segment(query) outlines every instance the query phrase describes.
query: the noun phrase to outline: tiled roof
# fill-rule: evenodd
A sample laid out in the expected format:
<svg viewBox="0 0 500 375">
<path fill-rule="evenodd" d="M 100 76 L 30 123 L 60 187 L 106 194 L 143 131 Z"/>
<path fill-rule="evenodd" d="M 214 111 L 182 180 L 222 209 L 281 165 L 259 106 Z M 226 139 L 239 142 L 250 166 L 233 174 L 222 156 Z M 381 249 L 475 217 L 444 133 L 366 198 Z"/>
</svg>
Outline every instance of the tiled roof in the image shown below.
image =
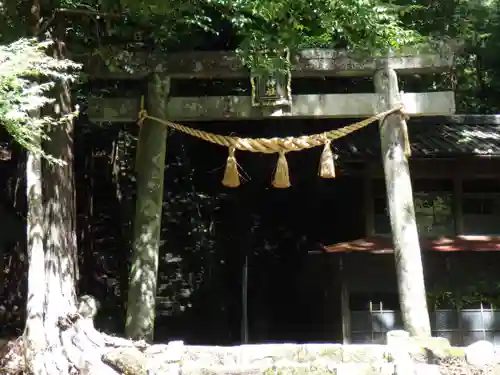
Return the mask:
<svg viewBox="0 0 500 375">
<path fill-rule="evenodd" d="M 500 251 L 500 238 L 496 236 L 464 236 L 451 237 L 434 239 L 430 239 L 420 238 L 420 245 L 423 250 L 430 251 L 447 252 L 470 251 Z M 392 237 L 373 236 L 356 240 L 322 247 L 322 252 L 333 253 L 360 253 L 358 252 L 380 254 L 393 252 Z"/>
<path fill-rule="evenodd" d="M 500 156 L 500 115 L 459 115 L 448 117 L 433 117 L 413 118 L 408 121 L 409 134 L 413 157 L 437 157 L 456 156 L 462 154 L 466 154 Z M 378 126 L 374 124 L 360 130 L 333 143 L 339 156 L 358 157 L 371 157 L 380 155 L 380 144 Z"/>
</svg>

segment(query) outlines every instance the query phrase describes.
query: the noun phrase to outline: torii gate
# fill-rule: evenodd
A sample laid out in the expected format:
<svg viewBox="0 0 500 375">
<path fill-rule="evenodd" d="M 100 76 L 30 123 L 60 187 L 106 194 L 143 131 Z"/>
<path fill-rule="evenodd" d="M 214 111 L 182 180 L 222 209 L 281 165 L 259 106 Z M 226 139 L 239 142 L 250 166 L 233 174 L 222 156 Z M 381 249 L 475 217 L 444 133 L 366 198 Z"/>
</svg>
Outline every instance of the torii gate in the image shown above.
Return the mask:
<svg viewBox="0 0 500 375">
<path fill-rule="evenodd" d="M 449 71 L 453 68 L 454 52 L 443 44 L 439 50 L 415 50 L 386 57 L 365 57 L 340 51 L 319 49 L 300 51 L 292 60 L 291 74 L 277 74 L 272 77 L 252 77 L 252 94 L 245 96 L 223 96 L 181 97 L 169 96 L 170 78 L 250 78 L 251 73 L 241 65 L 234 52 L 201 52 L 162 54 L 138 53 L 110 50 L 102 54 L 107 66 L 95 66 L 94 61 L 86 65 L 90 76 L 125 79 L 149 79 L 147 107 L 149 115 L 168 121 L 218 121 L 283 117 L 292 118 L 324 118 L 369 117 L 392 108 L 400 103 L 404 106 L 405 114 L 411 116 L 451 115 L 455 113 L 454 93 L 449 91 L 414 93 L 399 93 L 397 75 L 425 74 Z M 407 271 L 397 276 L 401 284 L 412 285 L 406 281 L 414 278 L 420 280 L 422 274 L 420 249 L 416 224 L 408 225 L 404 217 L 409 208 L 413 212 L 413 200 L 407 156 L 409 149 L 404 118 L 397 113 L 392 113 L 380 121 L 381 146 L 387 189 L 388 205 L 395 248 L 395 255 Z M 293 82 L 294 78 L 343 76 L 356 77 L 374 76 L 374 93 L 352 94 L 293 94 Z M 141 107 L 140 98 L 89 98 L 89 115 L 91 122 L 137 122 Z M 153 162 L 156 166 L 156 171 L 148 176 L 139 176 L 137 180 L 139 191 L 148 189 L 148 182 L 155 180 L 162 188 L 164 161 L 157 157 L 166 151 L 158 149 L 141 150 L 141 162 Z M 414 295 L 409 305 L 402 305 L 402 312 L 411 315 L 417 320 L 426 306 L 425 295 L 410 290 Z M 166 127 L 153 121 L 146 126 L 148 131 L 140 137 L 161 137 L 166 140 Z M 151 215 L 149 224 L 154 223 L 154 235 L 159 238 L 160 216 Z M 422 322 L 418 332 L 412 334 L 425 334 L 430 328 L 426 322 Z M 157 193 L 151 193 L 150 201 L 158 201 Z M 158 259 L 153 264 L 153 270 L 158 268 Z M 242 312 L 245 327 L 246 311 Z M 137 201 L 138 210 L 144 202 Z"/>
</svg>

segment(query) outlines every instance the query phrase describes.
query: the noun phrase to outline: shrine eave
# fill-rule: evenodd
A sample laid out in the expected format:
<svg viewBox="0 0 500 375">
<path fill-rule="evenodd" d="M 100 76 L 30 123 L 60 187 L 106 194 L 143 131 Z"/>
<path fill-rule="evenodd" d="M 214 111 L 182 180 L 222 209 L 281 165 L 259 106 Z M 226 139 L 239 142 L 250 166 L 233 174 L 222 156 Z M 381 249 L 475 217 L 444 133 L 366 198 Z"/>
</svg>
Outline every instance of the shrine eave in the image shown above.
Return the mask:
<svg viewBox="0 0 500 375">
<path fill-rule="evenodd" d="M 498 123 L 498 116 L 465 116 L 436 116 L 425 118 L 413 118 L 408 121 L 409 136 L 413 158 L 451 158 L 467 156 L 500 157 L 500 123 Z M 347 137 L 337 140 L 334 144 L 335 151 L 340 157 L 357 158 L 371 158 L 380 156 L 380 145 L 378 129 L 375 125 L 360 130 Z"/>
<path fill-rule="evenodd" d="M 448 252 L 463 252 L 470 251 L 477 252 L 500 251 L 500 236 L 462 235 L 458 236 L 444 237 L 431 239 L 425 238 L 420 238 L 420 246 L 423 251 Z M 392 238 L 387 236 L 373 236 L 321 247 L 320 251 L 314 253 L 360 253 L 383 254 L 393 253 L 393 249 Z"/>
</svg>

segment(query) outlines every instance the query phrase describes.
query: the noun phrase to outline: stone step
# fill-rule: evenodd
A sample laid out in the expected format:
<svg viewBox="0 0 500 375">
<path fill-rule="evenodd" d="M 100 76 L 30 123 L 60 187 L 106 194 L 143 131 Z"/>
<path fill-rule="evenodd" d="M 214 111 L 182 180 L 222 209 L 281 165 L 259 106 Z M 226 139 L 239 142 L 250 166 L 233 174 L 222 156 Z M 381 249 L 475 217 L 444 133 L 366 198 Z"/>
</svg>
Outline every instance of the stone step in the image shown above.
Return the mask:
<svg viewBox="0 0 500 375">
<path fill-rule="evenodd" d="M 319 367 L 306 363 L 294 363 L 284 366 L 276 366 L 264 368 L 263 367 L 241 366 L 211 366 L 207 367 L 191 366 L 182 366 L 180 373 L 183 375 L 270 375 L 325 375 L 329 374 L 336 375 L 394 375 L 394 366 L 390 364 L 385 364 L 382 366 L 375 366 L 367 364 L 339 364 L 334 367 Z M 415 367 L 415 375 L 440 375 L 439 365 L 416 364 Z M 151 373 L 150 375 L 161 375 L 159 374 Z"/>
</svg>

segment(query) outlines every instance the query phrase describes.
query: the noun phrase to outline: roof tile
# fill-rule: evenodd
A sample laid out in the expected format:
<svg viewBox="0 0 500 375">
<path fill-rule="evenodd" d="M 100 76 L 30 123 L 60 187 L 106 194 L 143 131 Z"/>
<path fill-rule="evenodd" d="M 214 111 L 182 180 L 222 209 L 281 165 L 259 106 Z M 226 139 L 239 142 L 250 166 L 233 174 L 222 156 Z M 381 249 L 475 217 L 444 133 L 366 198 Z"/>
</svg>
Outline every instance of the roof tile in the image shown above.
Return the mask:
<svg viewBox="0 0 500 375">
<path fill-rule="evenodd" d="M 500 116 L 469 116 L 438 117 L 414 118 L 408 121 L 409 135 L 413 156 L 426 157 L 438 157 L 455 156 L 461 154 L 500 156 Z M 334 145 L 338 154 L 342 156 L 357 157 L 371 157 L 380 155 L 380 146 L 378 126 L 369 126 L 336 141 Z"/>
</svg>

